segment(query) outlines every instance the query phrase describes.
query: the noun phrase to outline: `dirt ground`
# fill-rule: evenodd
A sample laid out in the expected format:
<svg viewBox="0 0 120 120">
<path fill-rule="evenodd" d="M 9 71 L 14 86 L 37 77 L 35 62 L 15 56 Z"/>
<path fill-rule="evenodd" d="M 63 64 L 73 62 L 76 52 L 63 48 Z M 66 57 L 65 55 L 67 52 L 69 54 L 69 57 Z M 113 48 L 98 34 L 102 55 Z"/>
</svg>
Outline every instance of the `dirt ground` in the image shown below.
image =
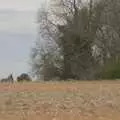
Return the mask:
<svg viewBox="0 0 120 120">
<path fill-rule="evenodd" d="M 103 81 L 99 82 L 93 81 L 91 82 L 65 82 L 59 83 L 59 82 L 37 83 L 24 83 L 18 84 L 20 83 L 8 84 L 0 84 L 0 120 L 120 120 L 120 81 L 110 82 L 112 81 Z"/>
</svg>

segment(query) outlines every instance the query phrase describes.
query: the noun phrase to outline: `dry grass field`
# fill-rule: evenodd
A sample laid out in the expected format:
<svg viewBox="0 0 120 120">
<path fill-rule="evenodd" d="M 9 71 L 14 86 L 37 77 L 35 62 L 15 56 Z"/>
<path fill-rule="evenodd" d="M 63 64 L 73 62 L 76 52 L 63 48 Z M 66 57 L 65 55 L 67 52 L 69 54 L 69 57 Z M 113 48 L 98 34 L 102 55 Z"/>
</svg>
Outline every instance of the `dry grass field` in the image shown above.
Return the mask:
<svg viewBox="0 0 120 120">
<path fill-rule="evenodd" d="M 0 84 L 0 120 L 120 120 L 120 82 L 118 81 L 113 82 L 111 81 L 103 81 L 99 82 L 94 81 L 90 82 L 63 82 L 59 83 L 59 82 L 37 83 L 24 83 L 18 84 L 20 83 L 10 84 Z"/>
</svg>

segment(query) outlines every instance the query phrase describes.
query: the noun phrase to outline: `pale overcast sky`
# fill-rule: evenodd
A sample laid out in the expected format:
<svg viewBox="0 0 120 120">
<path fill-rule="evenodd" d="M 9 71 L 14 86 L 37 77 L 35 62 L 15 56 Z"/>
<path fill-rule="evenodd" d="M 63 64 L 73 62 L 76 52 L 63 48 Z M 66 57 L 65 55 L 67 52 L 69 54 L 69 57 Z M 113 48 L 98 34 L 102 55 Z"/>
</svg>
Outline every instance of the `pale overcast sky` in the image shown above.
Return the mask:
<svg viewBox="0 0 120 120">
<path fill-rule="evenodd" d="M 13 73 L 15 76 L 18 75 L 23 72 L 28 72 L 29 70 L 29 66 L 27 62 L 29 58 L 30 52 L 31 47 L 33 43 L 36 39 L 37 30 L 36 19 L 36 12 L 42 2 L 46 0 L 0 0 L 0 79 L 1 77 L 5 77 L 10 74 L 8 73 Z"/>
<path fill-rule="evenodd" d="M 0 8 L 3 9 L 13 9 L 25 11 L 23 10 L 30 10 L 28 11 L 32 10 L 31 11 L 35 10 L 36 12 L 36 8 L 38 8 L 41 2 L 42 1 L 44 0 L 0 0 Z"/>
</svg>

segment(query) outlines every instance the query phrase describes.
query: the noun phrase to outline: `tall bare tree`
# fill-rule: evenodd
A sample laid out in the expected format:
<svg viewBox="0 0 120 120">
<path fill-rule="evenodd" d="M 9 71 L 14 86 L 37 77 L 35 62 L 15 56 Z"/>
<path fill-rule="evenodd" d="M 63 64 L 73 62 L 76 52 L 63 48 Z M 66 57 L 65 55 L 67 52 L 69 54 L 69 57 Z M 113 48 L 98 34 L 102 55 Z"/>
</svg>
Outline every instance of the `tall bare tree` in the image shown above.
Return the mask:
<svg viewBox="0 0 120 120">
<path fill-rule="evenodd" d="M 96 72 L 99 67 L 99 63 L 105 64 L 107 60 L 113 57 L 118 58 L 120 51 L 119 47 L 120 41 L 119 42 L 120 34 L 120 29 L 118 25 L 120 20 L 119 15 L 119 0 L 116 2 L 112 0 L 107 1 L 105 0 L 89 0 L 87 3 L 82 0 L 55 0 L 51 1 L 51 5 L 49 10 L 43 10 L 45 9 L 40 10 L 38 20 L 40 30 L 39 33 L 40 38 L 37 41 L 44 40 L 44 49 L 40 47 L 41 43 L 36 45 L 36 49 L 33 56 L 38 56 L 39 60 L 39 64 L 35 64 L 35 68 L 38 68 L 38 74 L 42 74 L 46 79 L 51 79 L 54 77 L 58 76 L 65 79 L 73 78 L 74 79 L 95 79 Z M 44 51 L 42 55 L 40 51 Z M 41 64 L 43 65 L 38 65 Z"/>
</svg>

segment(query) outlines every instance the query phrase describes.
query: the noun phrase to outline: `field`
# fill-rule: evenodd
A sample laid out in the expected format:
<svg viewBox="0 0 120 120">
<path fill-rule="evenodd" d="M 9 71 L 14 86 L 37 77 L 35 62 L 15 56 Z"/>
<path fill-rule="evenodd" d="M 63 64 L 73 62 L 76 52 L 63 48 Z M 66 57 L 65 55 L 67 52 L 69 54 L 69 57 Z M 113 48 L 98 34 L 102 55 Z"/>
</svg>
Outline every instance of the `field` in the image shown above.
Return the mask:
<svg viewBox="0 0 120 120">
<path fill-rule="evenodd" d="M 37 83 L 24 83 L 4 84 L 0 84 L 0 120 L 120 120 L 120 82 L 118 81 L 113 82 L 111 81 L 103 81 L 99 82 L 94 81 L 90 82 L 63 82 L 59 83 L 59 82 Z"/>
</svg>

